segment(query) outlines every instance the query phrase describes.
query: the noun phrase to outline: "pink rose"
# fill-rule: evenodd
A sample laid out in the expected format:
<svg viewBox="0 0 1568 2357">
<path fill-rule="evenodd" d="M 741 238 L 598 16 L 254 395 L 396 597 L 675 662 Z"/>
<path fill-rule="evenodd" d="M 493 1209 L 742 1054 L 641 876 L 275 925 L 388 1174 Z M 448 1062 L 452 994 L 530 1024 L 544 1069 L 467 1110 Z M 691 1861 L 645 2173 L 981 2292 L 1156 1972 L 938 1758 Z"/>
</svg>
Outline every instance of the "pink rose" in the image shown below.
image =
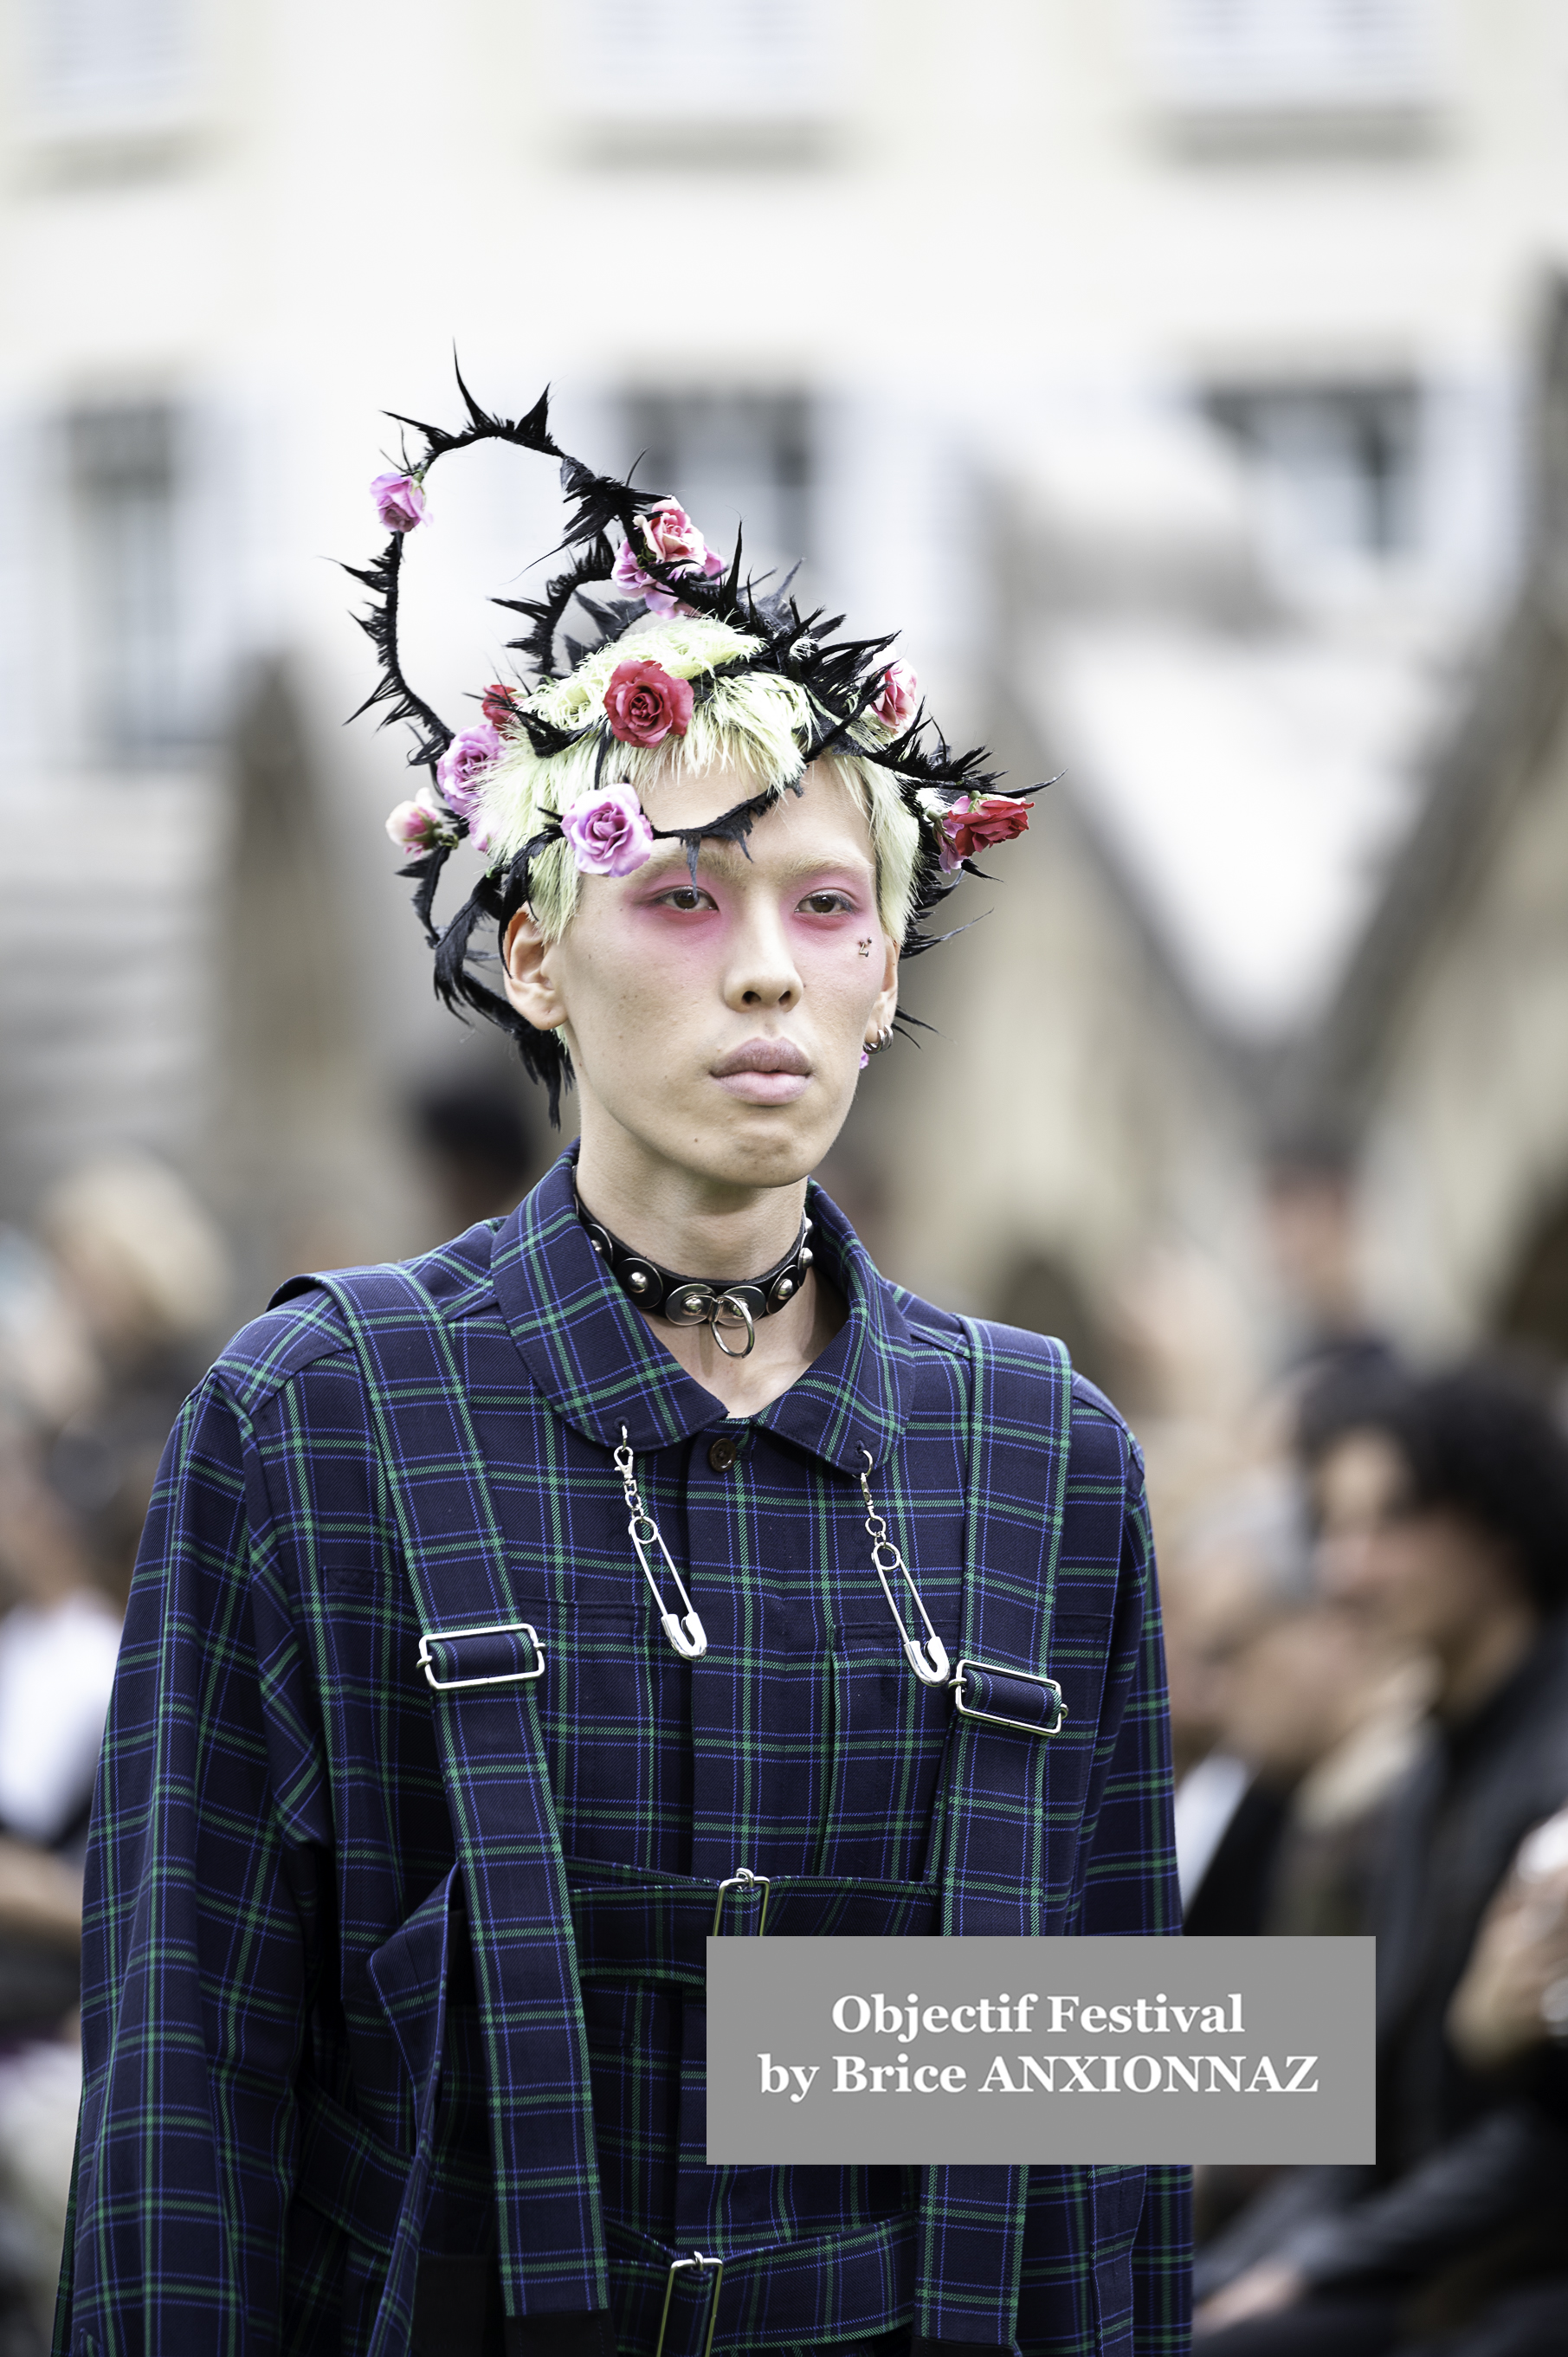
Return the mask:
<svg viewBox="0 0 1568 2357">
<path fill-rule="evenodd" d="M 436 776 L 443 795 L 449 807 L 466 820 L 471 817 L 480 796 L 489 767 L 503 749 L 497 729 L 487 721 L 478 726 L 459 732 L 437 764 Z"/>
<path fill-rule="evenodd" d="M 984 848 L 1012 839 L 1028 828 L 1030 815 L 1029 805 L 1020 801 L 1000 796 L 974 797 L 945 813 L 940 823 L 944 842 L 940 862 L 944 872 L 956 873 L 964 859 Z"/>
<path fill-rule="evenodd" d="M 724 560 L 707 548 L 703 535 L 678 503 L 671 500 L 637 522 L 648 553 L 662 563 L 675 565 L 681 572 L 713 577 L 724 570 Z M 693 611 L 647 573 L 639 560 L 642 552 L 629 535 L 618 553 L 612 572 L 612 581 L 630 594 L 643 594 L 648 609 L 662 616 L 685 615 Z"/>
<path fill-rule="evenodd" d="M 384 528 L 395 533 L 405 533 L 417 526 L 424 516 L 425 498 L 420 485 L 409 475 L 403 473 L 385 473 L 373 479 L 371 490 L 379 520 Z"/>
<path fill-rule="evenodd" d="M 872 715 L 896 734 L 901 734 L 910 726 L 918 709 L 920 697 L 918 680 L 912 667 L 899 660 L 890 664 L 883 673 L 883 694 L 871 707 Z"/>
<path fill-rule="evenodd" d="M 517 716 L 514 701 L 515 689 L 508 683 L 491 683 L 484 694 L 481 706 L 484 718 L 498 729 L 515 722 Z"/>
<path fill-rule="evenodd" d="M 585 790 L 562 816 L 563 830 L 573 849 L 576 867 L 580 873 L 621 876 L 631 873 L 646 862 L 654 848 L 654 835 L 631 784 L 624 782 L 609 787 Z"/>
<path fill-rule="evenodd" d="M 398 803 L 386 821 L 388 837 L 401 849 L 417 853 L 426 852 L 440 843 L 453 838 L 448 821 L 451 814 L 431 786 L 422 788 L 415 799 Z"/>
<path fill-rule="evenodd" d="M 690 723 L 693 699 L 691 683 L 673 677 L 652 661 L 632 661 L 620 664 L 613 673 L 603 700 L 613 735 L 621 742 L 647 748 L 656 747 L 672 731 L 684 736 Z"/>
<path fill-rule="evenodd" d="M 708 569 L 710 555 L 703 534 L 678 503 L 672 500 L 661 504 L 642 519 L 642 528 L 654 554 L 666 564 L 681 564 Z"/>
</svg>

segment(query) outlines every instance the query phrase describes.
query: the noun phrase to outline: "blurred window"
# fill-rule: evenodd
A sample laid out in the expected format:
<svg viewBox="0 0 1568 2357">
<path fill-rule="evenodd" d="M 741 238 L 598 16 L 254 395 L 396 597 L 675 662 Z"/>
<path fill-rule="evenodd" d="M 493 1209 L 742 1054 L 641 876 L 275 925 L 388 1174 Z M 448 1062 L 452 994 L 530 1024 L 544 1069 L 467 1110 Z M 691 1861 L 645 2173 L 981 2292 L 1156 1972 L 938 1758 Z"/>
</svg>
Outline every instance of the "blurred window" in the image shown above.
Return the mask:
<svg viewBox="0 0 1568 2357">
<path fill-rule="evenodd" d="M 32 0 L 30 20 L 32 75 L 37 96 L 46 118 L 77 119 L 162 106 L 180 92 L 189 62 L 191 0 Z"/>
<path fill-rule="evenodd" d="M 1376 109 L 1417 104 L 1434 96 L 1436 43 L 1434 0 L 1150 0 L 1151 49 L 1160 93 L 1169 103 L 1198 110 Z"/>
<path fill-rule="evenodd" d="M 566 0 L 558 16 L 572 99 L 578 114 L 635 124 L 638 156 L 656 162 L 693 143 L 706 126 L 748 122 L 810 121 L 832 112 L 843 81 L 842 63 L 852 0 Z"/>
<path fill-rule="evenodd" d="M 132 767 L 152 763 L 188 739 L 178 570 L 177 420 L 172 409 L 158 404 L 81 409 L 66 419 L 80 672 L 85 684 L 89 750 L 99 760 Z"/>
<path fill-rule="evenodd" d="M 811 398 L 800 393 L 687 393 L 637 391 L 626 396 L 626 420 L 631 455 L 642 454 L 636 481 L 678 498 L 711 545 L 727 559 L 733 552 L 737 523 L 745 526 L 743 564 L 748 571 L 784 570 L 811 553 L 811 501 L 814 436 Z"/>
<path fill-rule="evenodd" d="M 1288 573 L 1291 566 L 1347 558 L 1383 564 L 1412 554 L 1418 541 L 1420 416 L 1417 391 L 1407 383 L 1217 388 L 1205 396 L 1209 418 L 1239 450 L 1259 483 L 1268 554 Z"/>
</svg>

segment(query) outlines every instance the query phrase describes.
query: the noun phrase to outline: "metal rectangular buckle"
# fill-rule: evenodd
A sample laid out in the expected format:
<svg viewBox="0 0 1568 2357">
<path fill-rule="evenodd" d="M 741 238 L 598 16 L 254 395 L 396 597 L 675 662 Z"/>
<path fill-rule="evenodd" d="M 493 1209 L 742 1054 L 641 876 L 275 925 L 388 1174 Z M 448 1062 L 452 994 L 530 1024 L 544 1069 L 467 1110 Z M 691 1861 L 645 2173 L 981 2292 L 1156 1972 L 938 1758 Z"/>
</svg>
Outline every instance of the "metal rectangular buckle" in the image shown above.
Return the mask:
<svg viewBox="0 0 1568 2357">
<path fill-rule="evenodd" d="M 544 1674 L 545 1655 L 535 1627 L 526 1622 L 485 1625 L 449 1631 L 435 1631 L 422 1634 L 416 1658 L 430 1687 L 438 1693 L 530 1682 Z M 537 1658 L 534 1668 L 490 1675 L 441 1680 L 433 1675 L 431 1648 L 434 1643 L 456 1643 L 465 1639 L 491 1634 L 527 1635 Z"/>
<path fill-rule="evenodd" d="M 673 2260 L 668 2271 L 666 2291 L 654 2357 L 662 2357 L 663 2347 L 675 2274 L 693 2267 L 703 2271 L 714 2270 L 715 2277 L 712 2292 L 709 2321 L 702 2357 L 711 2357 L 716 2323 L 724 2267 L 722 2260 L 705 2257 L 698 2251 L 692 2257 Z"/>
<path fill-rule="evenodd" d="M 732 1889 L 752 1889 L 761 1888 L 762 1904 L 755 1936 L 760 1937 L 764 1934 L 770 1889 L 770 1878 L 757 1875 L 749 1869 L 742 1867 L 717 1886 L 711 1936 L 719 1937 L 725 1894 Z"/>
<path fill-rule="evenodd" d="M 957 1713 L 973 1720 L 1008 1727 L 1039 1738 L 1058 1732 L 1067 1716 L 1060 1685 L 1055 1680 L 1041 1674 L 1025 1672 L 1011 1665 L 986 1662 L 967 1656 L 959 1660 L 951 1684 Z M 993 1711 L 968 1707 L 963 1697 L 963 1676 L 968 1669 L 1021 1680 L 1045 1687 L 1055 1698 L 1056 1717 L 1049 1725 L 1015 1719 Z"/>
</svg>

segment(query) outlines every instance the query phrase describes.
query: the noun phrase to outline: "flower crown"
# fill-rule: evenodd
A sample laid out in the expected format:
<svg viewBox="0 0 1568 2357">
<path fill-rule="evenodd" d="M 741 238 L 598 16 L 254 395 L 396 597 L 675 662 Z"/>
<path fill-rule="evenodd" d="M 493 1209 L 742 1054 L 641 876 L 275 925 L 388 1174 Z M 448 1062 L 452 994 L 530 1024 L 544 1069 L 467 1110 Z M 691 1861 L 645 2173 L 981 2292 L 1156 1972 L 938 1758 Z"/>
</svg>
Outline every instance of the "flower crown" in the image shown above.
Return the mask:
<svg viewBox="0 0 1568 2357">
<path fill-rule="evenodd" d="M 435 987 L 449 1007 L 479 1011 L 511 1033 L 529 1072 L 547 1082 L 553 1121 L 571 1064 L 559 1035 L 536 1031 L 475 972 L 474 932 L 487 919 L 499 926 L 528 899 L 529 866 L 548 845 L 564 839 L 580 873 L 621 876 L 638 868 L 660 839 L 682 842 L 693 873 L 703 839 L 740 843 L 786 787 L 773 784 L 696 828 L 654 828 L 630 782 L 613 778 L 617 747 L 651 748 L 689 731 L 694 712 L 739 673 L 770 674 L 795 686 L 807 721 L 793 733 L 800 776 L 812 760 L 843 753 L 886 770 L 920 830 L 905 955 L 936 945 L 924 924 L 981 849 L 1014 837 L 1028 825 L 1028 802 L 997 794 L 981 747 L 955 757 L 927 718 L 913 669 L 884 659 L 894 638 L 832 640 L 843 618 L 800 612 L 787 579 L 774 591 L 742 572 L 740 535 L 727 567 L 674 499 L 641 492 L 561 451 L 549 432 L 547 393 L 521 419 L 491 416 L 456 377 L 468 421 L 457 432 L 396 416 L 424 447 L 371 486 L 388 544 L 368 568 L 346 567 L 372 595 L 360 621 L 377 649 L 382 676 L 354 716 L 383 705 L 380 725 L 403 719 L 416 732 L 409 766 L 427 769 L 430 781 L 390 814 L 386 832 L 413 860 L 398 872 L 415 882 L 414 909 L 435 956 Z M 494 683 L 482 694 L 480 724 L 455 732 L 407 683 L 399 647 L 399 597 L 405 541 L 426 520 L 425 479 L 437 459 L 483 441 L 502 441 L 559 461 L 569 517 L 561 548 L 571 560 L 535 599 L 495 599 L 531 625 L 510 647 L 533 670 L 533 684 Z M 509 747 L 523 740 L 537 759 L 592 753 L 592 780 L 521 846 L 504 857 L 493 853 L 483 817 L 484 797 Z M 720 622 L 748 642 L 681 679 L 654 661 L 623 660 L 572 726 L 563 721 L 561 688 L 591 667 L 602 677 L 605 652 L 647 613 Z M 434 899 L 446 860 L 468 837 L 489 864 L 473 894 L 442 929 L 434 923 Z M 574 606 L 595 635 L 568 637 L 562 627 Z"/>
</svg>

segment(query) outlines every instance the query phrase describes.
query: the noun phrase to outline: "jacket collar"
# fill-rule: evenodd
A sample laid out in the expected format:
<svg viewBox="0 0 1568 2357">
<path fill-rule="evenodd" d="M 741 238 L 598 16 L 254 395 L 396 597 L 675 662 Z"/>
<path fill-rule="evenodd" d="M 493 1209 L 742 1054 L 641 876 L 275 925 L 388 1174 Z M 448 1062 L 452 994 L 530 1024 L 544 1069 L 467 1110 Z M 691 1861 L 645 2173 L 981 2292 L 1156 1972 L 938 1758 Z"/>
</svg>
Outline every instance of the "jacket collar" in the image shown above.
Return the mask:
<svg viewBox="0 0 1568 2357">
<path fill-rule="evenodd" d="M 680 1367 L 601 1265 L 577 1217 L 574 1182 L 575 1146 L 570 1148 L 496 1232 L 491 1267 L 498 1305 L 533 1381 L 572 1428 L 607 1451 L 619 1442 L 623 1426 L 632 1448 L 641 1454 L 686 1438 L 725 1418 L 723 1404 Z M 878 1467 L 894 1452 L 908 1419 L 906 1359 L 912 1340 L 902 1313 L 843 1216 L 820 1189 L 812 1187 L 810 1208 L 816 1225 L 813 1242 L 849 1308 L 846 1323 L 829 1348 L 794 1385 L 754 1419 L 781 1440 L 857 1476 L 868 1453 Z"/>
</svg>

